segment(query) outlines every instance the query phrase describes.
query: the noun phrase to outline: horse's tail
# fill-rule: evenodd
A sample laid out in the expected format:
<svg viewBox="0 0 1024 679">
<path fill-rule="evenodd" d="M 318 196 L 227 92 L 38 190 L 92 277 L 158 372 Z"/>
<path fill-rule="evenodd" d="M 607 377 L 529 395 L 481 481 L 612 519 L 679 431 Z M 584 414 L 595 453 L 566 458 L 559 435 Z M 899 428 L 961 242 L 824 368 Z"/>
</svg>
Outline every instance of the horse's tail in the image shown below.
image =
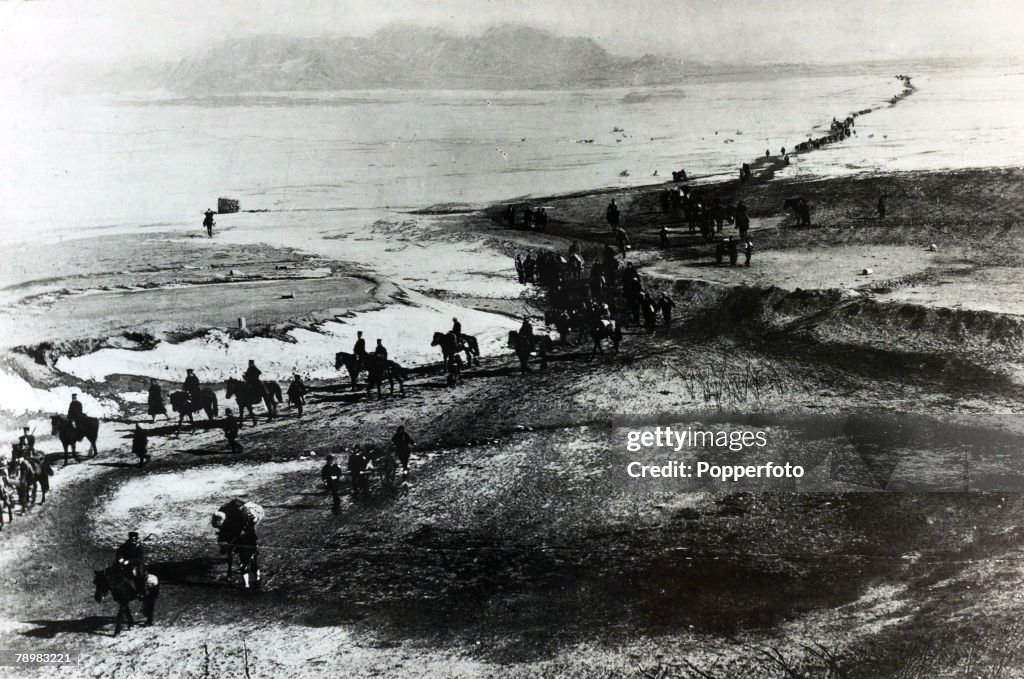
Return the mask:
<svg viewBox="0 0 1024 679">
<path fill-rule="evenodd" d="M 206 413 L 211 420 L 217 416 L 219 412 L 219 407 L 218 400 L 215 393 L 209 390 L 209 397 L 207 401 L 207 406 Z"/>
<path fill-rule="evenodd" d="M 467 336 L 465 335 L 463 336 L 467 343 L 470 348 L 471 352 L 474 356 L 479 357 L 480 353 L 478 344 L 477 340 L 475 336 Z"/>
<path fill-rule="evenodd" d="M 282 403 L 283 399 L 282 390 L 280 386 L 277 382 L 271 382 L 271 390 L 274 397 L 278 403 Z"/>
</svg>

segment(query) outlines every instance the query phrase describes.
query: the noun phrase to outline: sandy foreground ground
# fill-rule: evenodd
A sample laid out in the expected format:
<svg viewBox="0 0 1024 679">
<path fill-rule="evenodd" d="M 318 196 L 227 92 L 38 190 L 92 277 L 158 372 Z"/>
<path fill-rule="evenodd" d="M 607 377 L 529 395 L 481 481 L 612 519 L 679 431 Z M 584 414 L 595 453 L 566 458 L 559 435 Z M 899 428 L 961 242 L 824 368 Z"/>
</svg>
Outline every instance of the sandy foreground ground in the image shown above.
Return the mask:
<svg viewBox="0 0 1024 679">
<path fill-rule="evenodd" d="M 864 677 L 1015 676 L 1024 672 L 1019 640 L 1024 472 L 1019 284 L 1020 171 L 976 171 L 705 187 L 706 192 L 750 205 L 757 248 L 750 270 L 714 266 L 709 248 L 658 207 L 658 187 L 616 192 L 648 286 L 672 294 L 678 315 L 671 327 L 627 327 L 621 353 L 590 356 L 589 342 L 557 348 L 549 368 L 522 375 L 509 351 L 492 346 L 459 387 L 447 388 L 437 364 L 412 371 L 403 396 L 350 391 L 341 376 L 315 380 L 304 416 L 282 406 L 281 417 L 242 429 L 243 455 L 231 455 L 218 429 L 199 420 L 195 434 L 158 422 L 149 438 L 153 462 L 139 469 L 130 455 L 129 433 L 146 406 L 137 403 L 124 420 L 104 422 L 98 458 L 58 470 L 51 496 L 0 534 L 1 648 L 75 651 L 81 664 L 69 670 L 17 671 L 17 676 L 494 676 Z M 664 426 L 767 431 L 770 445 L 759 451 L 689 451 L 687 459 L 724 463 L 791 462 L 807 470 L 803 478 L 740 483 L 715 480 L 630 478 L 628 463 L 661 464 L 677 457 L 666 450 L 627 450 L 629 431 Z M 92 601 L 91 570 L 110 562 L 113 548 L 133 528 L 149 536 L 152 568 L 163 580 L 156 625 L 112 637 L 113 604 Z M 608 193 L 544 199 L 554 220 L 549 234 L 509 230 L 500 224 L 501 208 L 461 218 L 457 227 L 485 235 L 510 254 L 582 241 L 589 260 L 611 238 L 603 219 Z M 336 514 L 317 477 L 324 454 L 363 444 L 385 444 L 399 423 L 417 440 L 410 475 L 395 491 L 375 480 L 369 500 L 345 499 Z M 226 573 L 207 520 L 210 512 L 235 494 L 253 498 L 268 511 L 260 532 L 265 592 L 247 595 Z M 516 300 L 474 299 L 475 308 L 510 315 L 544 308 L 543 289 Z M 812 228 L 796 229 L 781 200 L 803 194 L 812 205 Z M 111 375 L 103 383 L 109 392 L 142 391 L 140 379 Z M 890 216 L 874 218 L 873 204 L 883 189 L 890 197 Z M 657 247 L 662 224 L 671 227 L 671 248 Z M 25 356 L 11 370 L 45 372 Z"/>
</svg>

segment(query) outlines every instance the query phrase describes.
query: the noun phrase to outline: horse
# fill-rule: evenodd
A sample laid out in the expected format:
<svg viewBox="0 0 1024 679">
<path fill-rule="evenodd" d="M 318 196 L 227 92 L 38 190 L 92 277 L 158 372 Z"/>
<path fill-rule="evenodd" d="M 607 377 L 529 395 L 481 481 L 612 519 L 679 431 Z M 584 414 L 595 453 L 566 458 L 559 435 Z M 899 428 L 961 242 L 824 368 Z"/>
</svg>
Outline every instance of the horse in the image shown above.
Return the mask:
<svg viewBox="0 0 1024 679">
<path fill-rule="evenodd" d="M 590 332 L 593 343 L 592 357 L 598 353 L 604 353 L 600 343 L 605 339 L 611 339 L 614 352 L 618 353 L 619 348 L 622 338 L 622 331 L 618 322 L 614 320 L 597 320 L 591 326 Z"/>
<path fill-rule="evenodd" d="M 68 452 L 69 448 L 76 461 L 81 461 L 76 451 L 77 442 L 87 439 L 91 445 L 89 458 L 97 456 L 96 442 L 98 437 L 99 419 L 86 416 L 81 417 L 78 428 L 67 417 L 60 415 L 52 415 L 51 420 L 51 434 L 58 437 L 64 449 L 64 465 L 68 465 Z"/>
<path fill-rule="evenodd" d="M 337 352 L 335 355 L 335 369 L 339 370 L 344 366 L 349 374 L 351 381 L 351 386 L 354 391 L 357 387 L 357 382 L 358 376 L 365 368 L 358 355 L 346 352 Z"/>
<path fill-rule="evenodd" d="M 94 583 L 95 589 L 94 598 L 99 604 L 108 592 L 119 605 L 115 626 L 114 637 L 120 633 L 123 619 L 130 628 L 135 622 L 128 604 L 135 599 L 140 599 L 143 603 L 143 613 L 146 617 L 145 626 L 152 626 L 156 601 L 159 595 L 159 579 L 154 575 L 150 574 L 146 576 L 146 584 L 140 593 L 136 588 L 136 583 L 131 575 L 125 573 L 122 567 L 115 565 L 102 570 L 94 570 Z"/>
<path fill-rule="evenodd" d="M 530 372 L 528 361 L 532 353 L 536 352 L 540 360 L 540 368 L 544 370 L 547 366 L 547 357 L 555 345 L 550 335 L 545 334 L 521 335 L 518 331 L 513 330 L 508 332 L 508 344 L 513 350 L 520 362 L 521 373 Z"/>
<path fill-rule="evenodd" d="M 0 531 L 2 531 L 4 525 L 3 512 L 6 507 L 8 517 L 8 523 L 13 523 L 13 507 L 14 501 L 11 493 L 12 487 L 5 470 L 0 478 Z"/>
<path fill-rule="evenodd" d="M 789 198 L 784 200 L 783 205 L 783 209 L 792 209 L 797 222 L 797 226 L 810 226 L 810 209 L 808 203 L 803 197 L 798 198 Z"/>
<path fill-rule="evenodd" d="M 461 351 L 465 352 L 467 365 L 479 365 L 480 353 L 476 337 L 464 334 L 461 335 L 462 343 L 461 347 L 453 331 L 448 333 L 434 332 L 430 346 L 440 346 L 443 357 L 443 364 L 446 369 L 452 356 Z"/>
<path fill-rule="evenodd" d="M 279 383 L 272 381 L 261 382 L 264 388 L 262 394 L 250 384 L 230 377 L 227 382 L 227 389 L 226 394 L 227 398 L 234 398 L 237 404 L 239 412 L 239 427 L 244 419 L 244 411 L 248 410 L 254 426 L 257 422 L 252 406 L 262 401 L 267 409 L 268 422 L 277 416 L 277 403 L 283 402 L 282 392 Z"/>
<path fill-rule="evenodd" d="M 394 384 L 397 379 L 400 389 L 400 393 L 404 395 L 404 369 L 396 362 L 371 354 L 366 356 L 367 380 L 367 393 L 369 394 L 374 386 L 377 386 L 378 398 L 382 396 L 381 388 L 385 379 L 389 382 L 390 395 L 394 395 Z"/>
<path fill-rule="evenodd" d="M 53 470 L 44 458 L 40 459 L 35 459 L 27 457 L 22 457 L 17 460 L 11 460 L 9 470 L 16 480 L 16 488 L 22 515 L 26 513 L 28 509 L 36 504 L 37 493 L 40 489 L 42 497 L 39 504 L 45 503 L 46 494 L 49 489 L 48 477 L 53 475 Z"/>
<path fill-rule="evenodd" d="M 210 421 L 218 415 L 218 403 L 215 393 L 210 389 L 203 389 L 200 393 L 200 403 L 193 403 L 192 395 L 185 391 L 177 391 L 170 394 L 171 409 L 178 414 L 178 423 L 177 428 L 179 432 L 184 419 L 188 418 L 194 431 L 194 424 L 193 413 L 203 410 Z"/>
<path fill-rule="evenodd" d="M 217 530 L 217 539 L 221 552 L 226 555 L 228 578 L 232 573 L 233 555 L 244 542 L 242 541 L 243 533 L 251 533 L 255 540 L 255 528 L 262 520 L 265 513 L 261 506 L 253 502 L 249 502 L 241 498 L 234 498 L 212 515 L 211 524 Z"/>
</svg>

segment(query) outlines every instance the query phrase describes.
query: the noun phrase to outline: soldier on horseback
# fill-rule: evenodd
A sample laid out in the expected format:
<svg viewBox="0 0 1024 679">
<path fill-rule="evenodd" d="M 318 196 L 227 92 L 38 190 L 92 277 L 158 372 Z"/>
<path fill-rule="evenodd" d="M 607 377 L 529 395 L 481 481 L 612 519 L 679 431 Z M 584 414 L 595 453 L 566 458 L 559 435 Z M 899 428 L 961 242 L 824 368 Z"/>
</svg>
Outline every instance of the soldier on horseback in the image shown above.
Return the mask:
<svg viewBox="0 0 1024 679">
<path fill-rule="evenodd" d="M 243 375 L 243 379 L 245 383 L 252 387 L 261 398 L 266 397 L 266 390 L 260 378 L 262 372 L 255 364 L 254 360 L 250 359 L 248 363 L 248 367 Z"/>
<path fill-rule="evenodd" d="M 522 324 L 519 331 L 519 335 L 521 340 L 532 342 L 534 338 L 534 334 L 532 325 L 528 317 L 524 317 Z"/>
<path fill-rule="evenodd" d="M 12 448 L 12 459 L 17 459 L 22 456 L 32 456 L 35 452 L 35 436 L 31 434 L 28 426 L 23 426 L 23 433 L 18 439 L 17 443 Z"/>
<path fill-rule="evenodd" d="M 78 401 L 77 393 L 73 393 L 71 397 L 71 401 L 68 408 L 67 417 L 77 432 L 81 428 L 81 421 L 84 415 L 82 402 Z"/>
<path fill-rule="evenodd" d="M 121 571 L 124 576 L 133 580 L 137 591 L 141 592 L 145 589 L 147 575 L 146 564 L 146 550 L 139 538 L 139 532 L 131 531 L 128 535 L 128 539 L 116 549 L 114 565 L 120 567 Z"/>
<path fill-rule="evenodd" d="M 453 317 L 453 324 L 451 332 L 455 337 L 458 349 L 461 350 L 464 348 L 464 345 L 462 337 L 462 328 L 461 324 L 457 318 Z"/>
<path fill-rule="evenodd" d="M 362 331 L 357 331 L 357 339 L 353 347 L 353 354 L 359 358 L 360 362 L 364 362 L 367 354 L 365 340 Z"/>
<path fill-rule="evenodd" d="M 200 404 L 202 403 L 200 383 L 192 368 L 186 369 L 187 375 L 183 385 L 183 389 L 189 396 L 191 402 L 195 404 Z"/>
</svg>

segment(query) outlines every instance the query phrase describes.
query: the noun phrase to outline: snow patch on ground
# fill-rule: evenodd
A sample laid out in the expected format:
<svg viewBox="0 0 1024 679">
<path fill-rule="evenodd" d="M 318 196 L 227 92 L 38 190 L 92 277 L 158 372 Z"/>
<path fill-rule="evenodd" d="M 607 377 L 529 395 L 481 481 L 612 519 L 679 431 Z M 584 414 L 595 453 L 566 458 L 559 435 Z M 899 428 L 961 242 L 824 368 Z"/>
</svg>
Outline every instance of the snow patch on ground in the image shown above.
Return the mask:
<svg viewBox="0 0 1024 679">
<path fill-rule="evenodd" d="M 264 379 L 285 381 L 296 371 L 308 379 L 334 379 L 339 375 L 334 366 L 334 354 L 339 351 L 351 351 L 358 330 L 362 330 L 370 351 L 381 338 L 392 359 L 407 366 L 440 361 L 440 348 L 430 346 L 433 331 L 450 331 L 453 317 L 458 317 L 467 334 L 476 335 L 483 355 L 506 352 L 507 332 L 518 327 L 519 322 L 500 315 L 472 310 L 411 292 L 412 305 L 398 304 L 321 324 L 316 332 L 298 327 L 288 332 L 291 342 L 273 338 L 257 337 L 232 340 L 226 331 L 214 330 L 201 337 L 178 343 L 162 342 L 152 350 L 142 351 L 109 348 L 79 357 L 61 357 L 55 368 L 81 379 L 101 382 L 116 374 L 134 375 L 174 381 L 182 379 L 187 368 L 193 368 L 203 382 L 222 382 L 233 376 L 240 377 L 251 358 L 263 372 Z"/>
<path fill-rule="evenodd" d="M 102 508 L 93 520 L 93 528 L 100 541 L 112 541 L 132 530 L 138 531 L 144 536 L 151 534 L 159 535 L 163 539 L 173 539 L 178 536 L 194 536 L 207 530 L 211 531 L 210 517 L 223 503 L 236 496 L 242 496 L 261 504 L 266 501 L 252 493 L 265 485 L 276 476 L 303 471 L 316 473 L 318 458 L 313 457 L 312 462 L 308 459 L 256 465 L 245 464 L 223 467 L 194 469 L 183 472 L 153 474 L 129 480 L 117 487 L 102 504 Z"/>
<path fill-rule="evenodd" d="M 45 389 L 35 388 L 21 377 L 0 371 L 0 409 L 15 416 L 39 412 L 66 413 L 72 394 L 78 394 L 84 410 L 89 416 L 110 417 L 118 414 L 119 410 L 116 403 L 107 399 L 97 399 L 75 387 L 61 386 Z M 48 420 L 45 428 L 49 430 Z"/>
</svg>

